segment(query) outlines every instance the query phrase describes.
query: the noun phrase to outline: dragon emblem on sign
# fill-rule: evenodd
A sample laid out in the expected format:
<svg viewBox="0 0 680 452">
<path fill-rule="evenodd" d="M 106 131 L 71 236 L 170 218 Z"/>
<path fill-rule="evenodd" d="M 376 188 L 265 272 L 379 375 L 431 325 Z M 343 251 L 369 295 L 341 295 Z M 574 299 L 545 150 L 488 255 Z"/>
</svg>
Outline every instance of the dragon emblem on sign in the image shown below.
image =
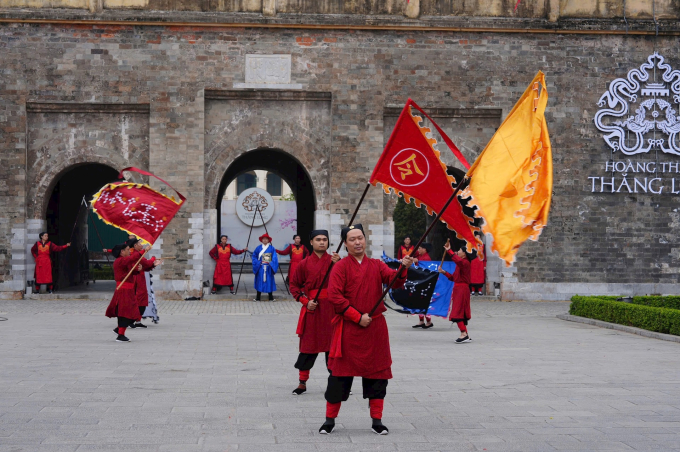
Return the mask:
<svg viewBox="0 0 680 452">
<path fill-rule="evenodd" d="M 680 120 L 674 106 L 680 103 L 680 71 L 672 69 L 670 65 L 665 63 L 664 57 L 655 52 L 637 69 L 630 70 L 625 78 L 618 78 L 611 82 L 608 91 L 603 94 L 597 103 L 601 109 L 596 113 L 594 120 L 596 127 L 605 134 L 603 138 L 606 143 L 614 152 L 619 151 L 627 155 L 647 153 L 653 150 L 660 150 L 665 153 L 680 155 L 680 144 L 677 137 L 680 132 Z M 628 114 L 632 110 L 634 115 Z"/>
<path fill-rule="evenodd" d="M 266 210 L 268 206 L 268 202 L 266 198 L 257 192 L 252 192 L 243 200 L 242 205 L 245 210 L 249 212 L 254 212 L 257 206 L 259 210 L 262 211 Z"/>
</svg>

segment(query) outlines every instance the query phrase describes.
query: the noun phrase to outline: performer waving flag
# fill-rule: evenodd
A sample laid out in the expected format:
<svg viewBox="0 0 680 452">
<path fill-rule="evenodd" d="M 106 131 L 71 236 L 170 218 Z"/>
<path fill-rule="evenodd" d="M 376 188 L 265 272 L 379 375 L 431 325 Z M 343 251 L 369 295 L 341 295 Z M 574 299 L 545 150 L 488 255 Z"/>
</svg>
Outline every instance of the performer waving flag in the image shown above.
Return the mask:
<svg viewBox="0 0 680 452">
<path fill-rule="evenodd" d="M 373 432 L 383 435 L 388 434 L 388 429 L 382 423 L 383 406 L 388 380 L 392 378 L 389 339 L 387 324 L 382 314 L 386 309 L 381 303 L 373 318 L 367 313 L 382 290 L 382 285 L 392 281 L 395 287 L 401 287 L 406 279 L 406 269 L 390 270 L 382 260 L 369 258 L 366 254 L 366 239 L 362 226 L 358 224 L 341 229 L 341 239 L 348 251 L 349 257 L 342 259 L 335 267 L 331 274 L 328 290 L 328 296 L 336 314 L 333 320 L 334 327 L 328 366 L 331 371 L 325 396 L 327 402 L 326 421 L 319 430 L 322 435 L 333 432 L 342 401 L 348 400 L 354 376 L 362 377 L 363 399 L 368 398 Z M 401 262 L 409 268 L 413 262 L 413 257 L 405 256 Z"/>
<path fill-rule="evenodd" d="M 186 198 L 175 190 L 180 199 L 180 202 L 153 189 L 149 185 L 126 182 L 115 182 L 106 185 L 96 193 L 92 201 L 93 210 L 103 221 L 138 237 L 152 245 L 180 209 Z M 114 248 L 114 277 L 117 283 L 117 288 L 106 312 L 106 317 L 118 317 L 119 327 L 115 331 L 118 335 L 117 341 L 128 342 L 128 338 L 124 336 L 125 329 L 141 319 L 140 309 L 134 290 L 134 280 L 129 280 L 130 275 L 139 273 L 142 269 L 142 260 L 149 248 L 138 256 L 129 256 L 130 248 L 127 243 Z M 120 171 L 119 178 L 123 180 L 123 172 L 131 171 L 156 178 L 171 188 L 169 184 L 151 173 L 132 167 L 128 167 Z M 161 261 L 154 261 L 151 265 L 156 267 Z"/>
<path fill-rule="evenodd" d="M 341 258 L 336 252 L 331 255 L 327 253 L 329 238 L 328 230 L 313 230 L 310 235 L 310 242 L 313 248 L 313 253 L 301 262 L 293 274 L 290 284 L 291 295 L 302 304 L 296 332 L 300 338 L 299 345 L 299 355 L 294 367 L 299 369 L 299 386 L 293 391 L 293 395 L 302 395 L 306 390 L 306 384 L 311 370 L 319 353 L 325 352 L 327 364 L 331 340 L 331 323 L 334 313 L 332 306 L 328 301 L 327 292 L 327 283 L 322 284 L 322 280 L 332 262 L 338 262 Z M 317 295 L 317 290 L 321 286 L 321 293 Z"/>
</svg>

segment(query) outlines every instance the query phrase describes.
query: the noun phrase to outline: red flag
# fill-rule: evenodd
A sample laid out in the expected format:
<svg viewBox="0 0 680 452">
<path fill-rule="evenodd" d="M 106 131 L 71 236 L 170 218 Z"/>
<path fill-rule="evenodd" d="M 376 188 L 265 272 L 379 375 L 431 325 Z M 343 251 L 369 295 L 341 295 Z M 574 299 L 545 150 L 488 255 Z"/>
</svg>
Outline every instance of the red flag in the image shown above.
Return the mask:
<svg viewBox="0 0 680 452">
<path fill-rule="evenodd" d="M 114 182 L 106 185 L 96 194 L 91 202 L 94 212 L 106 223 L 114 226 L 138 237 L 149 243 L 153 244 L 179 210 L 186 198 L 175 190 L 180 199 L 178 201 L 159 192 L 147 185 L 128 182 Z M 124 171 L 133 171 L 141 174 L 155 177 L 172 188 L 169 184 L 151 173 L 132 167 L 121 170 L 120 177 Z"/>
<path fill-rule="evenodd" d="M 446 167 L 439 158 L 440 152 L 434 147 L 436 140 L 427 136 L 432 130 L 420 126 L 421 117 L 413 115 L 413 107 L 425 115 L 425 113 L 409 98 L 399 117 L 389 140 L 370 178 L 370 184 L 381 183 L 385 192 L 389 194 L 391 188 L 395 193 L 403 195 L 408 204 L 413 198 L 416 206 L 426 205 L 429 214 L 440 211 L 453 193 L 452 184 L 456 182 L 453 176 L 447 174 Z M 469 253 L 481 243 L 473 234 L 480 229 L 472 225 L 474 219 L 464 214 L 460 202 L 451 203 L 440 219 L 446 223 L 448 228 L 454 230 L 459 238 L 467 241 Z M 469 169 L 469 165 L 452 141 L 446 136 L 445 140 L 464 165 Z M 445 137 L 443 131 L 430 119 L 442 136 Z"/>
</svg>

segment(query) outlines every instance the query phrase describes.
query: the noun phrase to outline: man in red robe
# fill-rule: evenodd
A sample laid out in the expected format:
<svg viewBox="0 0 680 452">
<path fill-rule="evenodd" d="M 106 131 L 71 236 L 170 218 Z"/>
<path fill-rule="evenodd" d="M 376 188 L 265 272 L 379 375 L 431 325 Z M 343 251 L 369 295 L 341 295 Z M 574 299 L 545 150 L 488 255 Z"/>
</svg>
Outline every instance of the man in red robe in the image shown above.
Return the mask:
<svg viewBox="0 0 680 452">
<path fill-rule="evenodd" d="M 451 299 L 449 318 L 450 321 L 456 323 L 460 331 L 460 335 L 456 342 L 457 344 L 471 342 L 467 328 L 468 321 L 471 317 L 470 296 L 470 291 L 469 287 L 471 266 L 470 261 L 473 255 L 468 255 L 463 246 L 454 253 L 448 242 L 444 247 L 456 265 L 453 275 L 447 272 L 440 267 L 439 272 L 443 274 L 454 283 Z"/>
<path fill-rule="evenodd" d="M 277 254 L 282 255 L 291 255 L 289 267 L 288 277 L 288 281 L 292 281 L 296 270 L 301 262 L 308 256 L 309 256 L 309 252 L 307 248 L 301 244 L 301 238 L 297 233 L 294 237 L 294 243 L 289 245 L 283 251 L 276 250 Z"/>
<path fill-rule="evenodd" d="M 150 271 L 161 263 L 161 261 L 156 261 L 155 257 L 148 259 L 141 257 L 152 247 L 148 244 L 145 248 L 140 240 L 133 235 L 129 235 L 130 239 L 125 243 L 132 249 L 131 254 L 139 263 L 141 270 L 132 277 L 134 284 L 135 295 L 137 300 L 140 316 L 143 315 L 148 305 L 148 292 L 146 282 L 146 277 L 145 273 Z M 139 321 L 130 326 L 130 328 L 148 328 L 141 321 L 141 316 Z"/>
<path fill-rule="evenodd" d="M 471 264 L 470 287 L 471 295 L 482 295 L 482 289 L 484 285 L 485 281 L 485 274 L 486 260 L 482 259 L 478 256 L 472 260 Z"/>
<path fill-rule="evenodd" d="M 369 313 L 382 296 L 383 284 L 388 284 L 399 271 L 400 273 L 392 288 L 402 288 L 406 278 L 406 270 L 402 267 L 398 270 L 391 270 L 382 260 L 369 258 L 365 253 L 366 239 L 362 226 L 358 224 L 342 229 L 341 238 L 350 256 L 340 261 L 332 270 L 328 290 L 329 299 L 335 310 L 333 335 L 328 365 L 331 371 L 325 396 L 327 403 L 326 420 L 319 430 L 320 434 L 330 434 L 333 430 L 342 402 L 348 400 L 354 376 L 362 377 L 363 397 L 369 401 L 373 432 L 384 436 L 389 430 L 381 423 L 384 399 L 388 380 L 392 378 L 388 329 L 383 313 L 386 309 L 382 301 L 371 317 Z M 401 262 L 408 268 L 412 265 L 413 259 L 406 255 Z"/>
<path fill-rule="evenodd" d="M 340 256 L 334 252 L 332 256 L 327 253 L 329 238 L 328 230 L 314 230 L 310 235 L 310 242 L 314 252 L 299 264 L 290 281 L 290 289 L 292 296 L 302 304 L 296 332 L 300 338 L 299 345 L 299 355 L 294 367 L 299 369 L 299 386 L 293 391 L 293 395 L 302 395 L 306 390 L 306 383 L 309 378 L 310 371 L 314 364 L 319 353 L 325 353 L 325 361 L 328 362 L 328 354 L 331 342 L 331 322 L 335 314 L 333 307 L 328 300 L 327 292 L 328 280 L 323 281 L 330 266 L 340 260 Z M 320 290 L 317 302 L 313 301 Z"/>
<path fill-rule="evenodd" d="M 127 243 L 116 245 L 111 251 L 115 259 L 113 266 L 114 276 L 116 287 L 111 301 L 107 308 L 105 315 L 110 318 L 117 317 L 118 326 L 113 330 L 117 335 L 116 341 L 121 342 L 129 342 L 130 340 L 125 335 L 126 329 L 134 324 L 135 320 L 140 320 L 141 316 L 138 309 L 134 288 L 134 278 L 141 269 L 141 265 L 135 266 L 138 259 L 131 255 L 131 250 Z M 133 268 L 132 274 L 123 283 L 123 281 Z"/>
<path fill-rule="evenodd" d="M 39 293 L 41 284 L 46 284 L 48 293 L 53 293 L 52 262 L 51 257 L 51 253 L 59 252 L 71 246 L 70 242 L 65 245 L 61 246 L 51 243 L 47 232 L 41 232 L 39 235 L 39 241 L 35 243 L 31 249 L 31 253 L 34 258 L 36 263 L 34 277 L 35 287 Z"/>
<path fill-rule="evenodd" d="M 418 248 L 416 256 L 413 260 L 416 264 L 421 261 L 431 261 L 429 254 L 430 248 L 431 250 L 431 245 L 427 243 L 422 243 Z M 419 323 L 411 327 L 416 328 L 428 329 L 434 327 L 430 315 L 419 314 Z"/>
<path fill-rule="evenodd" d="M 228 235 L 222 235 L 220 238 L 220 243 L 216 245 L 209 253 L 210 257 L 216 261 L 216 265 L 213 278 L 213 284 L 211 294 L 215 294 L 224 286 L 229 286 L 231 294 L 235 294 L 234 289 L 231 265 L 230 264 L 230 259 L 231 255 L 239 255 L 248 250 L 247 248 L 242 250 L 236 249 L 232 245 L 227 243 L 228 239 Z"/>
<path fill-rule="evenodd" d="M 402 260 L 404 256 L 410 256 L 412 255 L 414 251 L 414 247 L 411 243 L 411 237 L 409 236 L 405 236 L 403 240 L 403 245 L 399 247 L 398 253 L 398 257 L 397 255 L 398 260 Z"/>
</svg>

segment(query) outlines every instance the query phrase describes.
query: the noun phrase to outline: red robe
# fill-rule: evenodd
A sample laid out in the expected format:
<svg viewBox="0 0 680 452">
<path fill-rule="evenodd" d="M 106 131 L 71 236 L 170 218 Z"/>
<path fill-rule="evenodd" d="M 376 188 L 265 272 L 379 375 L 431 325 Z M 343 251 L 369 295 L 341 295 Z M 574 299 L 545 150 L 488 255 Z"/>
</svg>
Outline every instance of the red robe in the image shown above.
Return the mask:
<svg viewBox="0 0 680 452">
<path fill-rule="evenodd" d="M 335 314 L 333 306 L 328 300 L 327 292 L 328 280 L 326 280 L 318 300 L 318 307 L 313 311 L 309 311 L 304 302 L 301 308 L 297 331 L 300 338 L 299 349 L 300 353 L 315 354 L 330 351 L 332 332 L 331 323 Z M 312 301 L 331 263 L 331 255 L 326 253 L 320 258 L 313 253 L 298 265 L 296 271 L 290 281 L 290 292 L 298 301 L 303 295 Z"/>
<path fill-rule="evenodd" d="M 115 291 L 105 315 L 110 318 L 117 317 L 121 317 L 137 321 L 141 320 L 137 299 L 135 293 L 135 288 L 134 277 L 139 273 L 136 268 L 119 289 Z M 114 277 L 117 287 L 135 265 L 139 258 L 132 255 L 127 257 L 119 257 L 113 262 Z"/>
<path fill-rule="evenodd" d="M 454 286 L 451 299 L 451 307 L 449 315 L 449 320 L 462 321 L 466 321 L 471 318 L 470 297 L 470 288 L 469 290 L 471 265 L 468 259 L 460 257 L 451 250 L 447 251 L 457 265 L 453 275 L 447 272 L 445 274 L 448 279 L 454 282 Z"/>
<path fill-rule="evenodd" d="M 145 272 L 151 271 L 154 267 L 153 264 L 155 261 L 155 256 L 150 259 L 142 258 L 139 264 L 142 265 L 142 271 L 134 275 L 135 293 L 138 304 L 139 307 L 148 306 L 148 289 L 147 289 Z M 138 261 L 141 256 L 142 252 L 134 250 L 131 253 Z M 132 275 L 129 279 L 133 279 Z"/>
<path fill-rule="evenodd" d="M 216 265 L 213 277 L 213 284 L 221 286 L 233 286 L 233 280 L 230 262 L 230 258 L 232 254 L 237 255 L 243 254 L 244 250 L 239 250 L 233 247 L 229 244 L 225 245 L 217 244 L 209 253 L 211 258 L 216 261 Z"/>
<path fill-rule="evenodd" d="M 414 247 L 415 246 L 411 245 L 407 248 L 406 246 L 402 245 L 400 247 L 398 251 L 398 259 L 400 260 L 407 256 L 411 255 L 414 251 Z"/>
<path fill-rule="evenodd" d="M 483 261 L 478 258 L 474 258 L 471 263 L 471 275 L 470 284 L 485 284 L 485 268 L 486 262 L 484 259 Z"/>
<path fill-rule="evenodd" d="M 417 258 L 419 262 L 422 261 L 431 261 L 431 259 L 428 253 L 426 252 L 423 254 L 419 254 L 414 257 Z"/>
<path fill-rule="evenodd" d="M 381 260 L 364 257 L 360 265 L 354 257 L 350 256 L 336 263 L 331 273 L 328 291 L 329 301 L 333 304 L 336 315 L 333 320 L 334 327 L 329 362 L 329 368 L 334 376 L 358 376 L 374 379 L 392 379 L 391 366 L 392 362 L 391 358 L 387 325 L 383 314 L 386 310 L 382 300 L 373 315 L 371 324 L 366 328 L 359 326 L 360 314 L 369 313 L 382 294 L 384 284 L 388 284 L 397 272 L 391 269 Z M 402 288 L 406 279 L 406 271 L 396 281 L 392 288 Z"/>
<path fill-rule="evenodd" d="M 43 245 L 41 241 L 37 241 L 30 250 L 35 260 L 36 265 L 35 267 L 34 278 L 36 285 L 47 284 L 53 284 L 51 253 L 55 252 L 59 252 L 67 248 L 67 245 L 59 246 L 48 241 Z"/>
<path fill-rule="evenodd" d="M 290 262 L 290 266 L 288 274 L 290 282 L 293 278 L 296 270 L 301 262 L 309 255 L 309 251 L 305 246 L 301 245 L 297 245 L 291 244 L 282 251 L 276 250 L 277 254 L 282 255 L 291 255 Z"/>
</svg>

